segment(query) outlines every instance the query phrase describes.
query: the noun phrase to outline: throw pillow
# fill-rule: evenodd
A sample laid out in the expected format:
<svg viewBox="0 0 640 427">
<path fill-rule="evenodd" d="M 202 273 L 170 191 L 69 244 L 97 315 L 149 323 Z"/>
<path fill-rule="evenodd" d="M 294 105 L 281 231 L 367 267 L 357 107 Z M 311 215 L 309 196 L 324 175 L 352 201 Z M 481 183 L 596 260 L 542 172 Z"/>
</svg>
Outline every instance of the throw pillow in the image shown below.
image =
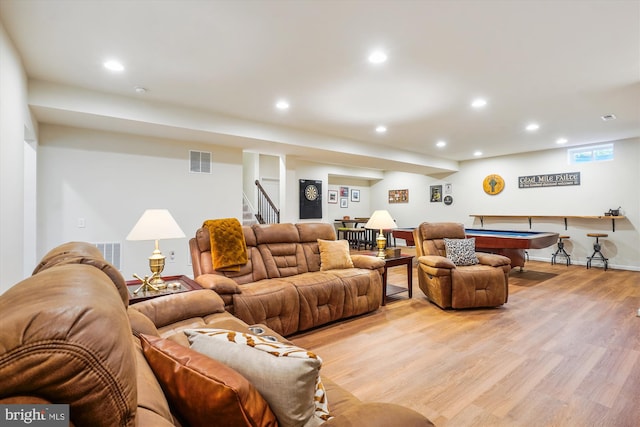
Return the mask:
<svg viewBox="0 0 640 427">
<path fill-rule="evenodd" d="M 347 240 L 329 240 L 317 239 L 318 243 L 320 255 L 321 265 L 320 270 L 323 271 L 334 269 L 338 269 L 353 268 L 353 263 L 350 255 L 349 244 Z"/>
<path fill-rule="evenodd" d="M 460 266 L 474 265 L 480 263 L 475 252 L 475 238 L 461 239 L 452 239 L 444 238 L 445 249 L 446 257 L 450 259 L 455 265 Z"/>
<path fill-rule="evenodd" d="M 315 427 L 330 419 L 325 391 L 319 373 L 323 361 L 313 353 L 293 345 L 270 340 L 266 337 L 220 329 L 196 329 L 194 330 L 185 330 L 193 349 L 226 364 L 241 373 L 254 385 L 269 404 L 282 427 L 295 426 Z"/>
<path fill-rule="evenodd" d="M 157 337 L 141 334 L 140 337 L 144 355 L 165 393 L 170 404 L 185 421 L 191 426 L 229 425 L 238 426 L 278 426 L 277 420 L 268 404 L 253 385 L 237 371 L 217 361 L 174 342 Z"/>
</svg>

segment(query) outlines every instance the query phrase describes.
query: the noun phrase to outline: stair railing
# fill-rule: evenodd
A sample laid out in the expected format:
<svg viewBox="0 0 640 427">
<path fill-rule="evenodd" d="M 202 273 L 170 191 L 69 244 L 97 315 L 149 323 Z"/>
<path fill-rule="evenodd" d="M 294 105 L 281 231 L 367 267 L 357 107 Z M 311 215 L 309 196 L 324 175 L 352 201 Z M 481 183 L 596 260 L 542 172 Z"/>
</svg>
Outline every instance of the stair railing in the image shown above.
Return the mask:
<svg viewBox="0 0 640 427">
<path fill-rule="evenodd" d="M 261 224 L 265 224 L 280 223 L 280 211 L 273 202 L 260 183 L 258 179 L 255 182 L 258 192 L 256 220 Z"/>
</svg>

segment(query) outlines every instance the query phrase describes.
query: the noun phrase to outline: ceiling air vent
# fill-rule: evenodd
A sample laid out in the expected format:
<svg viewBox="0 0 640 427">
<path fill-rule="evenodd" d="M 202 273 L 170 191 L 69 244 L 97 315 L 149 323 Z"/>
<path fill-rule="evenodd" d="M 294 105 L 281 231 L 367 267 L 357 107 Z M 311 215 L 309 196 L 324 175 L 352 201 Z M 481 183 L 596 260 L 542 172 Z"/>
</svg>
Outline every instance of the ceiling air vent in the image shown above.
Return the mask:
<svg viewBox="0 0 640 427">
<path fill-rule="evenodd" d="M 206 152 L 189 150 L 189 154 L 190 158 L 189 164 L 190 163 L 189 169 L 191 173 L 202 173 L 211 174 L 211 152 Z"/>
<path fill-rule="evenodd" d="M 613 114 L 609 114 L 601 116 L 601 119 L 604 121 L 608 121 L 617 119 L 615 118 L 617 117 Z"/>
</svg>

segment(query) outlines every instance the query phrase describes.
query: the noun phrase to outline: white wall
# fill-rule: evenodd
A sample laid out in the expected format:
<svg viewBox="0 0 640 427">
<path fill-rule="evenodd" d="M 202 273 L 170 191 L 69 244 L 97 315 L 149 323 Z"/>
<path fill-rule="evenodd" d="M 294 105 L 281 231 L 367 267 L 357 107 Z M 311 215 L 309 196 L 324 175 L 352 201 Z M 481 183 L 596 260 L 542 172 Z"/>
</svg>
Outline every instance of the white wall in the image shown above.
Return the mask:
<svg viewBox="0 0 640 427">
<path fill-rule="evenodd" d="M 395 172 L 386 173 L 384 180 L 372 185 L 372 209 L 389 209 L 399 226 L 413 227 L 424 221 L 451 221 L 462 222 L 468 227 L 480 228 L 480 222 L 469 216 L 474 214 L 515 215 L 602 215 L 611 208 L 622 206 L 627 219 L 616 221 L 614 234 L 610 220 L 569 219 L 566 231 L 562 219 L 534 219 L 531 230 L 558 232 L 572 236 L 566 245 L 576 263 L 584 264 L 593 251 L 593 239 L 586 236 L 587 232 L 600 232 L 609 234 L 603 245 L 603 251 L 610 261 L 612 267 L 640 270 L 640 192 L 637 187 L 640 180 L 640 139 L 615 141 L 615 159 L 610 161 L 576 165 L 568 165 L 567 149 L 563 148 L 502 157 L 461 162 L 460 171 L 441 179 L 419 175 Z M 581 172 L 581 186 L 518 189 L 518 176 L 575 171 Z M 452 183 L 453 204 L 433 203 L 429 201 L 429 186 Z M 511 229 L 530 230 L 527 219 L 499 220 L 485 218 L 484 229 Z M 491 196 L 483 192 L 482 183 L 488 174 L 499 174 L 505 181 L 505 188 L 500 194 Z M 387 190 L 409 188 L 409 204 L 387 204 Z M 554 248 L 529 251 L 532 259 L 549 260 Z"/>
<path fill-rule="evenodd" d="M 609 232 L 603 250 L 610 258 L 612 267 L 640 270 L 640 239 L 638 231 L 640 202 L 636 184 L 639 180 L 640 140 L 615 142 L 615 161 L 587 165 L 569 166 L 566 161 L 566 149 L 561 149 L 490 159 L 462 162 L 460 171 L 443 178 L 397 172 L 380 172 L 315 163 L 292 158 L 282 158 L 285 195 L 282 222 L 298 222 L 299 178 L 323 181 L 323 218 L 311 221 L 331 222 L 345 215 L 367 217 L 375 209 L 388 209 L 400 226 L 414 226 L 423 221 L 459 221 L 468 226 L 479 226 L 469 214 L 596 215 L 621 205 L 629 219 L 616 222 L 616 233 L 611 232 L 610 221 L 570 220 L 568 232 L 572 237 L 567 246 L 577 263 L 584 263 L 591 250 L 592 240 L 584 235 L 591 231 Z M 145 208 L 166 207 L 172 212 L 189 238 L 206 218 L 241 217 L 242 168 L 243 158 L 241 150 L 210 145 L 150 138 L 48 125 L 43 125 L 40 134 L 39 165 L 39 255 L 57 244 L 71 240 L 100 241 L 119 241 L 123 243 L 123 274 L 128 278 L 135 272 L 142 274 L 147 271 L 147 258 L 152 248 L 152 242 L 125 242 L 124 238 Z M 517 176 L 580 170 L 583 185 L 561 188 L 517 189 Z M 192 274 L 186 239 L 161 241 L 162 252 L 176 251 L 177 262 L 167 264 L 165 274 Z M 188 149 L 213 151 L 214 174 L 206 176 L 189 174 L 187 170 Z M 327 203 L 327 192 L 341 185 L 361 189 L 361 201 L 343 209 Z M 452 183 L 454 202 L 451 206 L 429 202 L 429 186 Z M 482 189 L 483 178 L 490 173 L 500 174 L 506 181 L 506 189 L 497 196 L 486 195 Z M 528 230 L 528 223 L 523 219 L 512 221 L 486 221 L 485 228 Z M 566 232 L 560 219 L 544 221 L 534 220 L 532 230 Z M 387 203 L 388 189 L 409 189 L 409 204 L 391 204 Z M 549 260 L 553 248 L 529 252 L 533 259 Z M 85 218 L 86 228 L 77 228 L 77 218 Z"/>
<path fill-rule="evenodd" d="M 33 236 L 25 236 L 24 208 L 25 204 L 24 192 L 26 176 L 29 181 L 34 179 L 37 170 L 25 170 L 24 145 L 26 134 L 35 135 L 35 131 L 27 105 L 27 79 L 19 56 L 2 25 L 0 26 L 0 197 L 0 294 L 25 277 L 25 254 L 31 254 L 34 245 Z M 34 147 L 37 151 L 37 144 L 34 140 Z"/>
<path fill-rule="evenodd" d="M 175 262 L 166 264 L 164 274 L 192 274 L 188 246 L 188 240 L 205 219 L 228 217 L 242 218 L 242 150 L 197 143 L 191 143 L 50 125 L 43 125 L 40 132 L 38 217 L 40 222 L 38 247 L 39 257 L 58 244 L 75 240 L 94 242 L 122 242 L 122 273 L 129 280 L 134 272 L 142 275 L 149 272 L 147 258 L 153 250 L 153 242 L 129 242 L 124 239 L 146 208 L 168 208 L 186 234 L 187 238 L 161 241 L 160 248 L 166 257 L 172 250 L 177 254 Z M 188 171 L 188 152 L 190 150 L 212 151 L 212 174 L 193 174 Z M 79 227 L 79 219 L 84 220 L 85 227 Z"/>
</svg>

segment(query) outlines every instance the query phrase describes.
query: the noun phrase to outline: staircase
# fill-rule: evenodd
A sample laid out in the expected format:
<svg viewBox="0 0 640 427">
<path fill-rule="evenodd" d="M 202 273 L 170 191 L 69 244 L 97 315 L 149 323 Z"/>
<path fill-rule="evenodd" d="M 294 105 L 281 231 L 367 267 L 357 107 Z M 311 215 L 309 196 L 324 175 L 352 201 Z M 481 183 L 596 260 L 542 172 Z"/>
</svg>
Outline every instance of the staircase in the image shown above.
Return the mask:
<svg viewBox="0 0 640 427">
<path fill-rule="evenodd" d="M 247 197 L 243 192 L 243 217 L 242 221 L 243 225 L 262 224 L 280 223 L 280 212 L 265 191 L 257 179 L 255 183 L 258 190 L 258 208 L 257 210 L 252 206 Z"/>
<path fill-rule="evenodd" d="M 257 223 L 256 216 L 253 211 L 253 210 L 246 197 L 246 195 L 243 195 L 243 206 L 242 225 L 250 226 Z"/>
</svg>

